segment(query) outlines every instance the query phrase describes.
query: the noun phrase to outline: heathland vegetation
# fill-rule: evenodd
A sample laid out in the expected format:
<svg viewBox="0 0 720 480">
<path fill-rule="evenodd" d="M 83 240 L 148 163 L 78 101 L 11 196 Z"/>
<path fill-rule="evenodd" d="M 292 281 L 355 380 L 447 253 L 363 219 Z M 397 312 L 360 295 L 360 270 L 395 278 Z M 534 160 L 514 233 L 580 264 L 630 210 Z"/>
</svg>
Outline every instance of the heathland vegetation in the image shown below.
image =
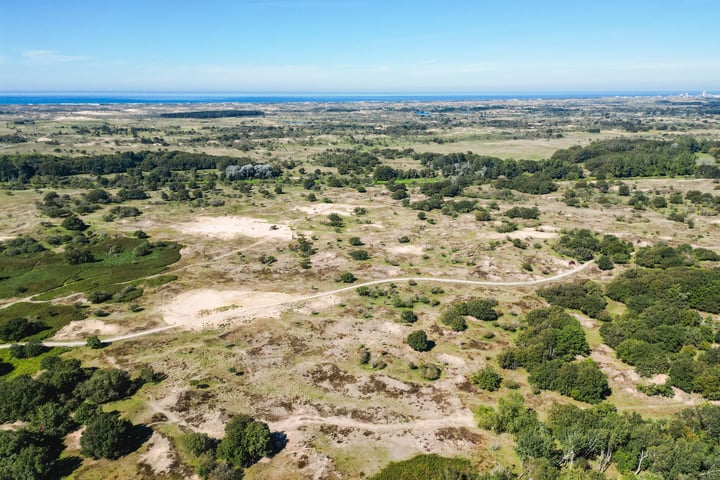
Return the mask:
<svg viewBox="0 0 720 480">
<path fill-rule="evenodd" d="M 247 478 L 702 479 L 717 475 L 719 408 L 710 402 L 720 400 L 720 193 L 720 125 L 712 98 L 695 103 L 669 99 L 443 102 L 419 106 L 404 103 L 287 105 L 271 109 L 159 106 L 130 115 L 111 106 L 10 106 L 0 114 L 0 229 L 0 409 L 0 478 Z"/>
</svg>

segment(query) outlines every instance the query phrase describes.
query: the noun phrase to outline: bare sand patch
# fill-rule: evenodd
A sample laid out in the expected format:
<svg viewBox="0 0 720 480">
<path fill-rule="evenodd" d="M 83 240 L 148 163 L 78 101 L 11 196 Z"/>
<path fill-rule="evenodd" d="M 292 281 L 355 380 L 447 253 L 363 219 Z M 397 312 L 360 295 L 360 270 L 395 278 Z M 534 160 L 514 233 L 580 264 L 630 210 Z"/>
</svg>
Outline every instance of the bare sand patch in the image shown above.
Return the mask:
<svg viewBox="0 0 720 480">
<path fill-rule="evenodd" d="M 402 255 L 418 255 L 418 256 L 423 254 L 423 247 L 419 246 L 411 245 L 397 245 L 399 246 L 394 246 L 387 248 L 388 252 L 395 254 Z"/>
<path fill-rule="evenodd" d="M 121 330 L 117 325 L 109 324 L 97 319 L 88 319 L 84 320 L 72 321 L 62 328 L 53 336 L 53 340 L 59 341 L 74 340 L 82 340 L 92 335 L 101 336 L 109 336 L 118 334 Z"/>
<path fill-rule="evenodd" d="M 29 422 L 19 421 L 14 421 L 16 422 L 0 424 L 0 430 L 5 431 L 12 431 L 19 430 L 19 429 L 27 427 L 29 424 Z"/>
<path fill-rule="evenodd" d="M 550 239 L 558 237 L 557 229 L 552 226 L 543 225 L 539 227 L 528 227 L 507 233 L 491 232 L 484 232 L 476 234 L 479 238 L 496 239 L 503 239 L 509 237 L 512 239 L 518 238 L 519 239 Z"/>
<path fill-rule="evenodd" d="M 175 228 L 183 233 L 194 235 L 203 235 L 209 237 L 224 239 L 231 239 L 239 236 L 288 241 L 292 240 L 293 236 L 292 230 L 288 226 L 273 224 L 264 220 L 241 217 L 212 217 L 198 216 L 191 222 L 178 224 Z"/>
<path fill-rule="evenodd" d="M 466 366 L 466 361 L 459 357 L 452 355 L 443 353 L 437 355 L 436 359 L 442 363 L 458 368 Z"/>
<path fill-rule="evenodd" d="M 274 292 L 260 292 L 245 290 L 226 290 L 199 289 L 186 292 L 176 297 L 172 303 L 161 308 L 161 312 L 166 323 L 182 328 L 195 330 L 220 326 L 236 320 L 250 320 L 260 317 L 278 317 L 288 307 L 287 303 L 298 299 L 299 297 L 292 295 Z"/>
<path fill-rule="evenodd" d="M 65 437 L 64 442 L 65 447 L 70 450 L 79 451 L 81 448 L 80 439 L 85 429 L 85 425 L 79 429 L 75 431 L 70 433 Z"/>
<path fill-rule="evenodd" d="M 308 206 L 298 206 L 293 209 L 311 215 L 326 215 L 332 213 L 343 214 L 348 215 L 352 213 L 356 207 L 356 205 L 328 203 L 324 203 L 320 204 L 315 204 Z"/>
<path fill-rule="evenodd" d="M 153 472 L 158 475 L 168 473 L 175 462 L 175 457 L 173 453 L 171 444 L 169 439 L 155 431 L 148 442 L 147 452 L 141 456 L 141 462 L 149 465 Z"/>
</svg>

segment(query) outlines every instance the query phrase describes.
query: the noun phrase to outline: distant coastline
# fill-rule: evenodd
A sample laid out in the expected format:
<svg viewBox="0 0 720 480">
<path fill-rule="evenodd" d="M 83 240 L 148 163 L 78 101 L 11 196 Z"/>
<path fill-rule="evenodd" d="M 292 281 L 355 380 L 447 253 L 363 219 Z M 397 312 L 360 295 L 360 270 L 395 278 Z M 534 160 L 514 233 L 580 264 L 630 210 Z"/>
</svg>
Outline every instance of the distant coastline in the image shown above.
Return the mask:
<svg viewBox="0 0 720 480">
<path fill-rule="evenodd" d="M 287 94 L 260 94 L 183 92 L 171 93 L 155 92 L 151 93 L 143 92 L 59 92 L 55 93 L 29 92 L 0 92 L 0 104 L 7 105 L 115 104 L 184 104 L 207 103 L 253 103 L 266 104 L 289 103 L 332 103 L 355 102 L 421 102 L 444 101 L 470 101 L 527 99 L 580 99 L 614 97 L 663 97 L 700 96 L 702 92 L 610 92 L 574 92 L 560 93 L 556 92 L 475 94 L 361 94 L 315 94 L 311 93 Z"/>
</svg>

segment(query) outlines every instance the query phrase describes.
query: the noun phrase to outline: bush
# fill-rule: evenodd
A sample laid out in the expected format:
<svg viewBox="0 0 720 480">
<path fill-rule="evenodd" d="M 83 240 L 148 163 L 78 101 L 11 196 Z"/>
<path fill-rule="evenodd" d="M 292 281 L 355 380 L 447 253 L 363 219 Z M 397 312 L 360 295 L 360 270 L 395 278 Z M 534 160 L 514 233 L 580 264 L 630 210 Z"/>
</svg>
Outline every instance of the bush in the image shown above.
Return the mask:
<svg viewBox="0 0 720 480">
<path fill-rule="evenodd" d="M 217 443 L 217 441 L 204 433 L 196 432 L 191 432 L 183 437 L 183 443 L 186 449 L 194 456 L 199 457 L 207 453 L 214 453 Z"/>
<path fill-rule="evenodd" d="M 601 256 L 600 256 L 597 262 L 598 268 L 600 268 L 600 270 L 606 271 L 611 270 L 615 267 L 611 259 L 608 255 L 603 255 Z"/>
<path fill-rule="evenodd" d="M 249 466 L 255 463 L 263 457 L 272 454 L 270 431 L 267 424 L 255 420 L 251 417 L 244 415 L 240 415 L 232 418 L 225 427 L 225 436 L 218 445 L 217 450 L 218 457 L 226 460 L 228 464 L 236 468 Z"/>
<path fill-rule="evenodd" d="M 350 272 L 345 272 L 339 277 L 339 281 L 343 283 L 353 283 L 358 279 Z"/>
<path fill-rule="evenodd" d="M 450 308 L 442 313 L 440 317 L 441 322 L 449 327 L 455 331 L 463 331 L 467 329 L 467 323 L 463 315 L 453 308 Z"/>
<path fill-rule="evenodd" d="M 344 226 L 344 222 L 342 217 L 338 214 L 336 213 L 332 213 L 328 215 L 328 225 L 334 227 L 339 228 Z"/>
<path fill-rule="evenodd" d="M 489 391 L 495 391 L 499 389 L 502 382 L 502 376 L 491 366 L 486 366 L 473 374 L 470 378 L 470 382 L 482 389 Z"/>
<path fill-rule="evenodd" d="M 98 405 L 91 403 L 87 402 L 83 402 L 76 409 L 73 417 L 75 421 L 81 424 L 86 425 L 94 418 L 99 414 L 103 413 L 102 408 Z"/>
<path fill-rule="evenodd" d="M 88 227 L 80 218 L 74 215 L 72 215 L 67 217 L 61 222 L 61 226 L 67 230 L 76 231 L 85 231 Z"/>
<path fill-rule="evenodd" d="M 112 298 L 112 294 L 102 291 L 96 291 L 91 293 L 88 297 L 91 303 L 96 304 L 104 302 Z"/>
<path fill-rule="evenodd" d="M 523 207 L 515 206 L 505 212 L 505 216 L 511 218 L 534 219 L 538 219 L 540 214 L 540 210 L 536 207 Z"/>
<path fill-rule="evenodd" d="M 104 458 L 111 459 L 116 459 L 124 455 L 129 452 L 132 444 L 128 441 L 132 436 L 133 425 L 129 421 L 119 418 L 115 412 L 107 413 L 103 412 L 96 415 L 88 422 L 87 427 L 80 439 L 81 450 L 83 455 L 96 459 Z"/>
<path fill-rule="evenodd" d="M 7 342 L 15 342 L 36 334 L 49 327 L 41 322 L 32 322 L 25 319 L 27 318 L 15 317 L 0 325 L 0 339 Z"/>
<path fill-rule="evenodd" d="M 30 341 L 23 345 L 15 344 L 10 346 L 10 356 L 19 359 L 36 357 L 48 351 L 50 349 L 38 341 Z"/>
<path fill-rule="evenodd" d="M 403 310 L 401 314 L 401 321 L 405 323 L 415 323 L 418 319 L 416 314 L 411 310 Z"/>
<path fill-rule="evenodd" d="M 107 345 L 96 336 L 89 336 L 86 342 L 86 346 L 92 349 L 100 349 Z"/>
<path fill-rule="evenodd" d="M 388 465 L 381 471 L 372 477 L 371 480 L 419 480 L 442 479 L 468 479 L 475 478 L 475 470 L 470 461 L 459 458 L 448 458 L 433 454 L 428 455 L 419 455 L 408 460 L 397 462 L 393 462 Z"/>
<path fill-rule="evenodd" d="M 489 298 L 481 299 L 477 297 L 476 299 L 472 299 L 464 303 L 461 313 L 471 316 L 479 320 L 488 321 L 496 321 L 499 317 L 499 313 L 493 309 L 498 305 L 497 299 Z"/>
<path fill-rule="evenodd" d="M 130 395 L 135 385 L 130 378 L 129 374 L 123 370 L 113 368 L 111 369 L 102 369 L 96 370 L 88 380 L 77 386 L 76 393 L 80 398 L 87 399 L 94 403 L 101 404 L 107 402 L 121 399 Z"/>
<path fill-rule="evenodd" d="M 441 375 L 441 370 L 438 366 L 431 364 L 424 364 L 420 369 L 420 374 L 424 379 L 432 381 L 437 380 Z"/>
<path fill-rule="evenodd" d="M 430 351 L 431 345 L 428 341 L 427 334 L 423 330 L 419 330 L 409 334 L 406 340 L 407 343 L 410 347 L 419 352 Z"/>
<path fill-rule="evenodd" d="M 91 263 L 95 261 L 93 254 L 87 249 L 80 248 L 76 248 L 71 246 L 65 246 L 64 257 L 66 262 L 71 265 L 76 265 L 86 263 Z"/>
<path fill-rule="evenodd" d="M 359 261 L 367 260 L 371 258 L 370 257 L 369 253 L 365 250 L 354 250 L 349 252 L 349 256 L 350 255 L 352 259 Z"/>
</svg>

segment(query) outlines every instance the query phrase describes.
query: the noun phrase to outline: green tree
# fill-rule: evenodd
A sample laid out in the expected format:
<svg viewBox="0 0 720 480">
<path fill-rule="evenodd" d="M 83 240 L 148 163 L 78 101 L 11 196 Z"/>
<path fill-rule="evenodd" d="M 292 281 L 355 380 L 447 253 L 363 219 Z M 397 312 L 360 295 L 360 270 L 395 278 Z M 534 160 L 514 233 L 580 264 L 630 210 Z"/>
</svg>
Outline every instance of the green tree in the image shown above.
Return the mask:
<svg viewBox="0 0 720 480">
<path fill-rule="evenodd" d="M 76 392 L 79 397 L 86 399 L 94 403 L 100 404 L 120 399 L 130 395 L 134 385 L 128 373 L 123 370 L 113 368 L 111 369 L 100 369 L 95 371 L 89 379 L 78 386 Z"/>
<path fill-rule="evenodd" d="M 92 349 L 100 349 L 104 347 L 105 343 L 100 340 L 97 336 L 92 336 L 88 337 L 86 342 L 86 346 Z"/>
<path fill-rule="evenodd" d="M 103 458 L 112 459 L 116 459 L 128 453 L 131 447 L 131 442 L 133 425 L 128 420 L 120 419 L 116 412 L 104 412 L 96 415 L 88 422 L 87 426 L 80 439 L 81 451 L 83 455 L 96 459 Z"/>
<path fill-rule="evenodd" d="M 344 272 L 339 278 L 340 282 L 345 283 L 353 283 L 358 279 L 350 272 Z"/>
<path fill-rule="evenodd" d="M 409 334 L 406 341 L 410 347 L 419 352 L 429 351 L 431 345 L 428 341 L 427 335 L 423 330 L 419 330 Z"/>
<path fill-rule="evenodd" d="M 198 432 L 191 432 L 183 437 L 183 443 L 189 452 L 194 456 L 199 457 L 207 453 L 214 453 L 215 449 L 217 445 L 217 441 L 204 433 Z"/>
<path fill-rule="evenodd" d="M 615 267 L 611 259 L 608 255 L 603 255 L 601 256 L 600 256 L 597 262 L 598 268 L 599 268 L 604 271 L 611 270 Z"/>
<path fill-rule="evenodd" d="M 86 425 L 95 417 L 103 412 L 100 406 L 92 403 L 86 402 L 82 402 L 76 409 L 73 417 L 75 421 L 81 424 Z"/>
<path fill-rule="evenodd" d="M 327 218 L 328 218 L 328 225 L 334 227 L 339 228 L 344 226 L 344 221 L 342 217 L 338 214 L 336 213 L 330 213 Z"/>
<path fill-rule="evenodd" d="M 441 322 L 449 327 L 455 331 L 463 331 L 467 329 L 467 323 L 463 315 L 454 308 L 451 308 L 446 310 L 441 314 L 440 318 Z"/>
<path fill-rule="evenodd" d="M 68 433 L 74 426 L 73 422 L 66 407 L 57 403 L 51 402 L 39 406 L 33 413 L 31 417 L 30 425 L 33 430 L 51 437 L 62 437 Z"/>
<path fill-rule="evenodd" d="M 9 469 L 10 475 L 4 478 L 16 480 L 38 480 L 52 477 L 51 474 L 55 465 L 55 458 L 48 447 L 39 445 L 28 445 L 17 452 L 13 459 Z"/>
<path fill-rule="evenodd" d="M 246 415 L 239 415 L 232 418 L 225 427 L 225 436 L 218 445 L 217 450 L 218 457 L 227 461 L 229 465 L 236 468 L 249 466 L 255 463 L 263 457 L 272 454 L 270 431 L 267 424 L 255 420 L 251 417 Z"/>
<path fill-rule="evenodd" d="M 495 391 L 499 389 L 502 382 L 502 376 L 491 366 L 487 366 L 475 372 L 470 378 L 470 381 L 475 385 L 482 389 L 489 391 Z"/>
<path fill-rule="evenodd" d="M 40 322 L 33 322 L 29 321 L 25 318 L 20 317 L 16 317 L 7 321 L 0 325 L 0 339 L 7 342 L 14 342 L 19 341 L 26 337 L 31 336 L 49 327 Z"/>
<path fill-rule="evenodd" d="M 403 310 L 401 314 L 401 321 L 405 323 L 414 323 L 416 322 L 418 318 L 416 314 L 411 310 Z"/>
<path fill-rule="evenodd" d="M 83 231 L 87 229 L 88 225 L 83 222 L 77 215 L 72 215 L 67 217 L 61 222 L 61 226 L 67 230 L 76 231 Z"/>
</svg>

